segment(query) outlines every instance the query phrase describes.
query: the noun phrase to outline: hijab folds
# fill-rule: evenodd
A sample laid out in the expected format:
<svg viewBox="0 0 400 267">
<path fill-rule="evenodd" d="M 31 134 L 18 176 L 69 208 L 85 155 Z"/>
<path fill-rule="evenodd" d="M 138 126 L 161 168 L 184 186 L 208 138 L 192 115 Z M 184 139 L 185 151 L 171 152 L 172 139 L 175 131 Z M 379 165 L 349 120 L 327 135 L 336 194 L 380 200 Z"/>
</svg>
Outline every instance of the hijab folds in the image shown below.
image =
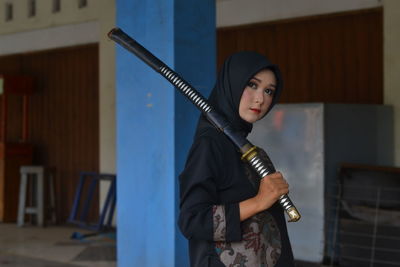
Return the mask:
<svg viewBox="0 0 400 267">
<path fill-rule="evenodd" d="M 216 84 L 208 100 L 211 105 L 230 122 L 234 129 L 245 136 L 252 131 L 252 124 L 247 122 L 240 117 L 239 112 L 239 106 L 242 94 L 248 82 L 260 71 L 264 69 L 268 69 L 274 72 L 277 82 L 277 84 L 273 99 L 268 111 L 273 107 L 278 100 L 282 90 L 282 80 L 280 71 L 277 65 L 272 64 L 266 57 L 256 52 L 250 51 L 242 51 L 233 54 L 226 59 L 219 73 Z M 210 127 L 210 124 L 204 116 L 201 115 L 195 136 L 199 136 L 206 128 Z"/>
</svg>

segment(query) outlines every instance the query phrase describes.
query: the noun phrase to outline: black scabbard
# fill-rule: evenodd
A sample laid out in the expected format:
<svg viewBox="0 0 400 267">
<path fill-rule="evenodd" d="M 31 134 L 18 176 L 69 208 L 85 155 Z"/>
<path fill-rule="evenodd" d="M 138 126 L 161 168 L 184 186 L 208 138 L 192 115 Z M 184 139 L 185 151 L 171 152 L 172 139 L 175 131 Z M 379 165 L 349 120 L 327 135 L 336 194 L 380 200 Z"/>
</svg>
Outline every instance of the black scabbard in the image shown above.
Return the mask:
<svg viewBox="0 0 400 267">
<path fill-rule="evenodd" d="M 198 108 L 216 128 L 223 132 L 234 144 L 239 149 L 242 154 L 242 160 L 246 161 L 258 174 L 262 178 L 269 174 L 274 173 L 275 169 L 268 156 L 266 161 L 261 159 L 257 151 L 257 147 L 253 146 L 246 138 L 235 132 L 235 131 L 230 124 L 221 114 L 217 113 L 201 94 L 187 82 L 149 51 L 129 36 L 119 28 L 114 28 L 108 33 L 108 37 L 126 49 L 134 54 L 169 81 L 172 84 Z M 300 214 L 288 196 L 289 195 L 283 195 L 279 198 L 279 202 L 289 217 L 289 222 L 294 222 L 299 220 L 301 216 Z"/>
</svg>

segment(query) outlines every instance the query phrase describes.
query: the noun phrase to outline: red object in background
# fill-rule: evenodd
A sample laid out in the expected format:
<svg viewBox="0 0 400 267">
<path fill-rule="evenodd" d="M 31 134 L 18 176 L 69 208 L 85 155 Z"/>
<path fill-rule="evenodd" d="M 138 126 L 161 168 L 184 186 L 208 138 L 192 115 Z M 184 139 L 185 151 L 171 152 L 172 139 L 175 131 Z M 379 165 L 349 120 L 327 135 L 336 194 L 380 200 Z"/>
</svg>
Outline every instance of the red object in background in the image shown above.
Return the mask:
<svg viewBox="0 0 400 267">
<path fill-rule="evenodd" d="M 28 165 L 32 164 L 33 147 L 28 143 L 29 127 L 28 113 L 29 105 L 29 97 L 33 91 L 33 78 L 28 76 L 8 75 L 0 75 L 0 222 L 12 222 L 16 221 L 18 203 L 19 187 L 19 170 L 21 165 Z"/>
<path fill-rule="evenodd" d="M 280 132 L 281 131 L 282 131 L 284 115 L 284 112 L 281 110 L 279 110 L 275 112 L 273 119 L 273 125 L 276 130 Z"/>
</svg>

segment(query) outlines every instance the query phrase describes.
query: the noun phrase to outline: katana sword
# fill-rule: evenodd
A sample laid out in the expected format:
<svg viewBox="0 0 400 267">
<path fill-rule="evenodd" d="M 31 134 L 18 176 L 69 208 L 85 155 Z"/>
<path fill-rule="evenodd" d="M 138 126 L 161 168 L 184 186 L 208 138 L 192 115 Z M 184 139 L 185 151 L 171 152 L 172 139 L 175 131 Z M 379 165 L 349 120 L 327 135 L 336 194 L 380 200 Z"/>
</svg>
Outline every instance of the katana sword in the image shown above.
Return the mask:
<svg viewBox="0 0 400 267">
<path fill-rule="evenodd" d="M 252 144 L 244 137 L 237 133 L 226 119 L 213 108 L 199 92 L 164 63 L 145 48 L 129 36 L 119 28 L 114 28 L 108 33 L 108 37 L 138 57 L 166 79 L 173 85 L 197 107 L 215 127 L 225 134 L 233 143 L 239 149 L 242 154 L 241 158 L 251 166 L 261 178 L 276 171 L 268 155 L 266 160 L 261 158 L 258 152 L 258 148 Z M 296 222 L 302 217 L 286 193 L 280 197 L 278 201 L 289 217 L 289 222 Z"/>
</svg>

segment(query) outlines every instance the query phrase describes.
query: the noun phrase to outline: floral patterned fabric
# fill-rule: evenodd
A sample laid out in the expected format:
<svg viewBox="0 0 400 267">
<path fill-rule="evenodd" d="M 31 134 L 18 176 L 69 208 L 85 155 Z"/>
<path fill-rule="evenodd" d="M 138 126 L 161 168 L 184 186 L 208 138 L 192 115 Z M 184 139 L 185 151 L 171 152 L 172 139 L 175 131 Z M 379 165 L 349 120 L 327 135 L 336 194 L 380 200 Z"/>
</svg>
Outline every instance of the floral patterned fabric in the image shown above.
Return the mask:
<svg viewBox="0 0 400 267">
<path fill-rule="evenodd" d="M 225 210 L 225 206 L 223 205 L 214 205 L 213 208 L 213 222 L 214 236 L 214 240 L 217 241 L 223 241 L 225 240 L 226 232 L 226 225 Z"/>
<path fill-rule="evenodd" d="M 215 249 L 221 261 L 225 266 L 234 267 L 243 267 L 247 266 L 256 267 L 271 267 L 275 265 L 281 254 L 281 234 L 274 218 L 268 211 L 261 212 L 242 222 L 241 226 L 242 230 L 242 240 L 238 242 L 224 242 L 226 227 L 225 217 L 223 205 L 213 206 L 214 233 Z M 246 174 L 251 183 L 258 189 L 259 183 L 259 178 L 255 171 L 246 165 Z M 260 155 L 261 159 L 267 157 L 266 153 L 261 150 Z"/>
</svg>

